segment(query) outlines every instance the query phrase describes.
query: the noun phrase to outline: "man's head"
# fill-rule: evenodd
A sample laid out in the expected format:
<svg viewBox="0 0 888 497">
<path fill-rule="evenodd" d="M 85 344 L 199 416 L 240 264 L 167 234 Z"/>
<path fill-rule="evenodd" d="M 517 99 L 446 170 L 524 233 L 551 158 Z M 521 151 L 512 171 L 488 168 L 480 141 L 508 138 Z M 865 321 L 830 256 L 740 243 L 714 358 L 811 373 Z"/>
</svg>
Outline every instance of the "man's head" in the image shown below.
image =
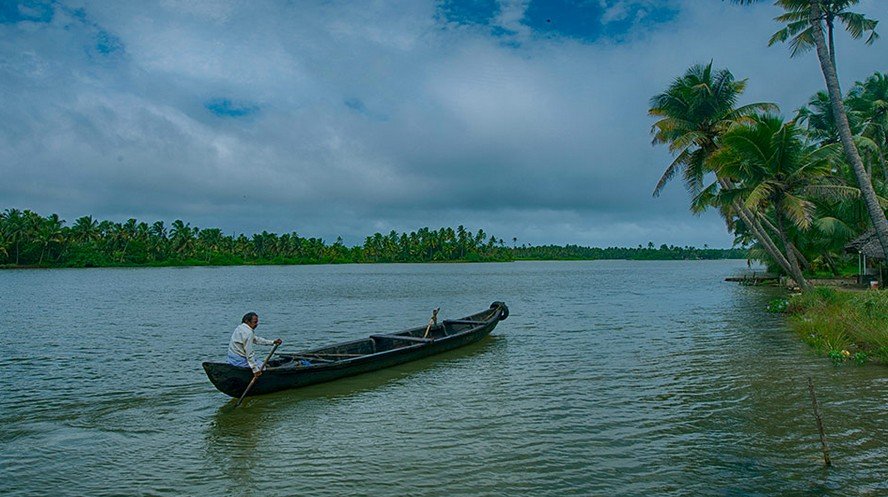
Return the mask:
<svg viewBox="0 0 888 497">
<path fill-rule="evenodd" d="M 241 322 L 247 324 L 250 328 L 254 329 L 258 326 L 259 320 L 258 315 L 254 312 L 249 312 L 244 315 Z"/>
</svg>

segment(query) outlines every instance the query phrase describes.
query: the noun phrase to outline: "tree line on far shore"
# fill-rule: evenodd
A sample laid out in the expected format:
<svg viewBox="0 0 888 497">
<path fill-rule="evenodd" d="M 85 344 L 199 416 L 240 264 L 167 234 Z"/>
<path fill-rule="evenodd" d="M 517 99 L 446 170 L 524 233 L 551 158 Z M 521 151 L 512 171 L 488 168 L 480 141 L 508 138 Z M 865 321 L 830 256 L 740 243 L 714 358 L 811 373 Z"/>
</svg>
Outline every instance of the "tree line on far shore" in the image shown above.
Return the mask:
<svg viewBox="0 0 888 497">
<path fill-rule="evenodd" d="M 373 234 L 367 237 L 362 245 L 347 247 L 340 238 L 330 245 L 319 238 L 301 236 L 295 232 L 280 235 L 266 231 L 252 235 L 226 235 L 218 228 L 200 229 L 178 219 L 168 226 L 162 220 L 150 224 L 133 219 L 120 223 L 84 216 L 79 218 L 70 226 L 55 213 L 45 217 L 29 210 L 7 209 L 0 213 L 0 267 L 95 267 L 130 266 L 278 264 L 354 263 L 487 262 L 520 260 L 673 259 L 717 259 L 746 257 L 743 249 L 719 249 L 649 245 L 632 248 L 593 248 L 574 245 L 558 246 L 506 246 L 504 241 L 479 230 L 473 233 L 462 226 L 435 230 L 424 228 L 408 233 Z"/>
</svg>

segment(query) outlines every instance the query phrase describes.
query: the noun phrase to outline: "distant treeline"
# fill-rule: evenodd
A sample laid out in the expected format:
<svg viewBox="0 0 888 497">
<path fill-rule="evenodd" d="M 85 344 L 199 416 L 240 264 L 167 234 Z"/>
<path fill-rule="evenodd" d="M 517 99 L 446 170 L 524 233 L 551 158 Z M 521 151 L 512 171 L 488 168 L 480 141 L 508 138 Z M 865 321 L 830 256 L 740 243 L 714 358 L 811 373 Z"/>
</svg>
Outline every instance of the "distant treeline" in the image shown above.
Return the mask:
<svg viewBox="0 0 888 497">
<path fill-rule="evenodd" d="M 249 237 L 243 234 L 229 237 L 216 228 L 200 229 L 178 219 L 168 226 L 162 220 L 150 224 L 131 219 L 123 223 L 96 220 L 91 216 L 80 217 L 70 226 L 56 214 L 43 217 L 30 210 L 8 209 L 0 213 L 0 267 L 82 267 L 206 265 L 277 264 L 435 262 L 461 261 L 480 262 L 523 260 L 661 259 L 713 259 L 746 257 L 745 250 L 702 249 L 661 246 L 658 250 L 650 243 L 647 247 L 602 249 L 576 246 L 507 247 L 504 241 L 479 230 L 473 233 L 462 227 L 433 230 L 424 228 L 408 233 L 373 234 L 367 237 L 362 246 L 346 247 L 340 239 L 329 245 L 319 238 L 303 237 L 294 232 L 281 235 L 264 231 Z"/>
<path fill-rule="evenodd" d="M 514 258 L 521 260 L 600 260 L 617 259 L 640 260 L 700 260 L 723 259 L 744 259 L 748 257 L 746 249 L 737 248 L 729 249 L 715 249 L 707 248 L 699 249 L 688 246 L 684 247 L 661 245 L 658 249 L 651 242 L 646 246 L 638 246 L 634 248 L 615 247 L 601 248 L 573 245 L 559 246 L 555 245 L 533 246 L 523 246 L 513 249 Z"/>
</svg>

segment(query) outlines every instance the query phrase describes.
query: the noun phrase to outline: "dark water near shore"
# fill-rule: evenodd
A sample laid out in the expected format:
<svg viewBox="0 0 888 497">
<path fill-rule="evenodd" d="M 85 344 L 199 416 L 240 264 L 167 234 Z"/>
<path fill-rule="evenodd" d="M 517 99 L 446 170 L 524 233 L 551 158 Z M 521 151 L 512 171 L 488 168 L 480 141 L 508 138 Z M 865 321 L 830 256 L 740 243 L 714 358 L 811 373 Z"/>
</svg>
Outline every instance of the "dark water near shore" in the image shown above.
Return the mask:
<svg viewBox="0 0 888 497">
<path fill-rule="evenodd" d="M 3 350 L 0 356 L 0 493 L 6 496 L 83 495 L 256 495 L 367 496 L 762 495 L 888 495 L 888 367 L 836 367 L 815 356 L 786 329 L 780 317 L 762 311 L 777 290 L 727 284 L 721 279 L 745 267 L 745 261 L 657 262 L 600 261 L 490 264 L 382 265 L 0 271 Z M 467 349 L 372 374 L 299 390 L 252 398 L 241 410 L 211 386 L 200 368 L 201 360 L 224 358 L 228 337 L 244 312 L 254 309 L 261 314 L 260 336 L 284 338 L 283 350 L 294 350 L 425 323 L 433 306 L 448 320 L 486 308 L 494 300 L 506 300 L 512 311 L 490 338 Z M 835 467 L 824 470 L 805 379 L 815 378 Z"/>
</svg>

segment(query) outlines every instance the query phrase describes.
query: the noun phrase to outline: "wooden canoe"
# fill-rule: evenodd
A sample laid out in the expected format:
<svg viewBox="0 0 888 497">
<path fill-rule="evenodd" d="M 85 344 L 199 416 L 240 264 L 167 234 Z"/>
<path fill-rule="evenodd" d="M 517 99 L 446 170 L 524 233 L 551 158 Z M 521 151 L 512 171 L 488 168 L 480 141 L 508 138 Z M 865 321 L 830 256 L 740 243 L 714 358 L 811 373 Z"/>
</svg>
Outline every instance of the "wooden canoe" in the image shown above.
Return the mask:
<svg viewBox="0 0 888 497">
<path fill-rule="evenodd" d="M 487 336 L 495 327 L 499 321 L 507 318 L 510 312 L 504 302 L 494 302 L 489 309 L 455 320 L 445 320 L 431 327 L 426 338 L 426 325 L 421 326 L 390 334 L 375 334 L 363 339 L 345 342 L 297 353 L 278 353 L 270 360 L 266 369 L 250 390 L 249 396 L 258 395 L 325 382 L 405 363 L 458 348 L 478 341 Z M 236 398 L 240 397 L 252 378 L 251 369 L 218 362 L 204 362 L 203 367 L 214 386 L 223 393 Z"/>
</svg>

